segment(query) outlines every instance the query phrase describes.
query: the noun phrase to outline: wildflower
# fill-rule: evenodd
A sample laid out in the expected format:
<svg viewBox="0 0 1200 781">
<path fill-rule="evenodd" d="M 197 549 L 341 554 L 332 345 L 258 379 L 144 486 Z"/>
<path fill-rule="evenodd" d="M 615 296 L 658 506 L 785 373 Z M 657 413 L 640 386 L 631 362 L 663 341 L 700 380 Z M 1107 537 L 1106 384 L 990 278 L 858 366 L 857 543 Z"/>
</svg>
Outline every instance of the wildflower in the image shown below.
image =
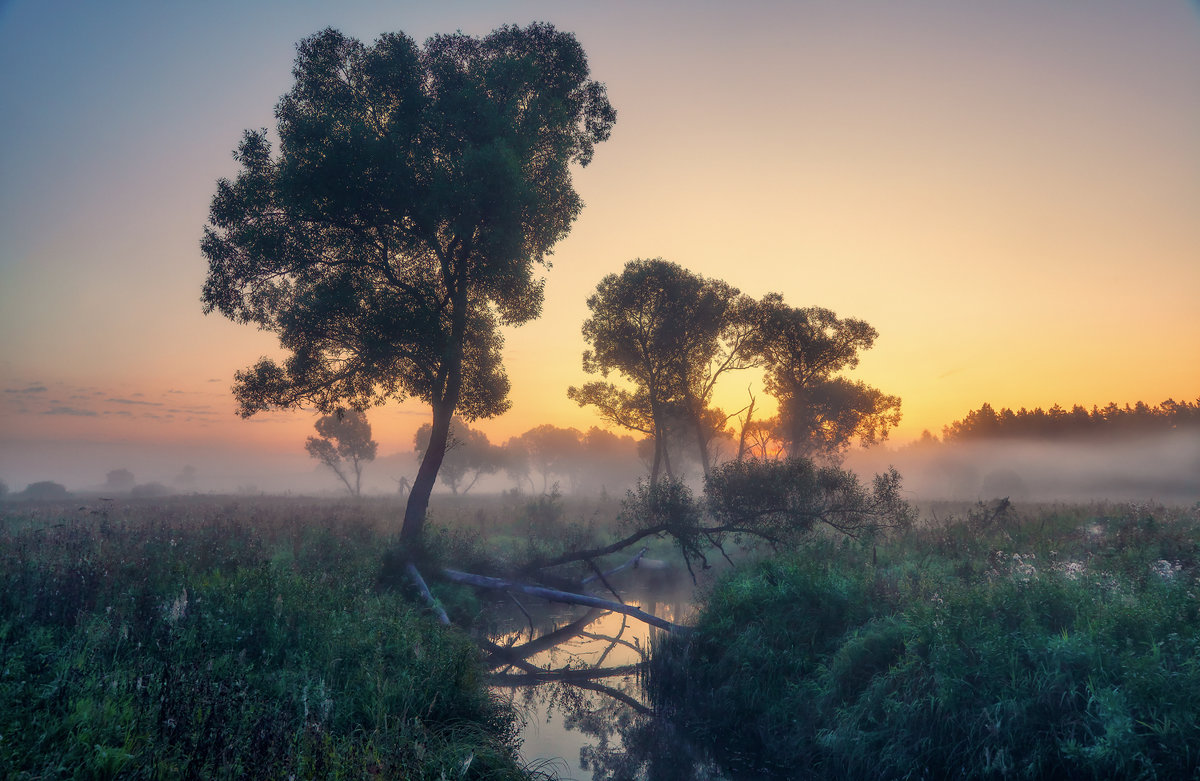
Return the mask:
<svg viewBox="0 0 1200 781">
<path fill-rule="evenodd" d="M 166 618 L 169 623 L 174 624 L 186 615 L 188 604 L 188 594 L 185 587 L 178 598 L 176 598 L 168 610 Z"/>
<path fill-rule="evenodd" d="M 1182 567 L 1179 562 L 1171 562 L 1161 559 L 1150 565 L 1152 572 L 1164 581 L 1170 581 L 1181 571 Z"/>
</svg>

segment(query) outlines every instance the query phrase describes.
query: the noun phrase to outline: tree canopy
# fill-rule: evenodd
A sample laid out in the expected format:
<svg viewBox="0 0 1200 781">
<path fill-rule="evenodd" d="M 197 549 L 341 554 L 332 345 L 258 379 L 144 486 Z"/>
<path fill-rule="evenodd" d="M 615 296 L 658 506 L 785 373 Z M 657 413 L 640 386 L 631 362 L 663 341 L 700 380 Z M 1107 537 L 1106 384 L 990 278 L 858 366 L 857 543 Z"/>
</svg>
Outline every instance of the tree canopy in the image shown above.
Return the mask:
<svg viewBox="0 0 1200 781">
<path fill-rule="evenodd" d="M 830 310 L 818 307 L 798 308 L 787 305 L 780 294 L 768 294 L 758 303 L 756 324 L 749 349 L 762 356 L 765 389 L 779 402 L 779 415 L 775 425 L 776 433 L 790 454 L 807 456 L 840 452 L 856 437 L 869 444 L 885 438 L 888 430 L 900 421 L 900 399 L 863 384 L 836 375 L 857 366 L 861 352 L 871 348 L 879 333 L 862 319 L 840 318 Z"/>
<path fill-rule="evenodd" d="M 720 280 L 708 279 L 662 259 L 630 261 L 621 273 L 605 276 L 587 302 L 592 314 L 583 324 L 583 334 L 591 347 L 583 355 L 583 370 L 605 378 L 568 389 L 568 396 L 583 406 L 595 406 L 603 419 L 648 436 L 654 448 L 650 481 L 656 481 L 661 470 L 672 476 L 672 452 L 679 453 L 678 442 L 689 439 L 706 476 L 710 473 L 714 440 L 725 433 L 729 415 L 711 404 L 717 381 L 730 372 L 761 367 L 766 390 L 778 401 L 779 415 L 772 420 L 752 420 L 752 406 L 743 420 L 739 458 L 749 445 L 761 457 L 773 457 L 784 451 L 795 456 L 837 456 L 854 438 L 868 444 L 883 439 L 900 418 L 900 399 L 838 374 L 857 365 L 860 353 L 872 346 L 878 333 L 864 321 L 838 317 L 828 309 L 790 307 L 777 292 L 755 300 Z M 613 371 L 626 380 L 625 386 L 607 380 Z"/>
<path fill-rule="evenodd" d="M 634 259 L 619 273 L 605 276 L 586 303 L 593 314 L 583 323 L 583 335 L 592 347 L 583 354 L 583 370 L 607 378 L 614 370 L 635 386 L 633 392 L 608 381 L 595 381 L 568 390 L 568 396 L 582 405 L 594 405 L 605 419 L 652 437 L 655 444 L 651 479 L 656 479 L 661 469 L 673 473 L 667 443 L 672 420 L 683 421 L 692 430 L 705 473 L 709 470 L 709 443 L 725 418 L 712 415 L 709 406 L 717 378 L 726 371 L 754 365 L 754 359 L 745 349 L 753 301 L 721 280 L 710 280 L 662 259 Z"/>
<path fill-rule="evenodd" d="M 480 39 L 460 33 L 433 36 L 421 47 L 403 33 L 384 34 L 369 46 L 330 28 L 299 42 L 292 89 L 276 105 L 278 152 L 264 130 L 247 131 L 234 156 L 242 168 L 234 180 L 219 180 L 201 245 L 210 267 L 203 291 L 204 308 L 276 334 L 287 356 L 281 361 L 265 358 L 235 376 L 234 392 L 242 415 L 309 404 L 328 414 L 341 407 L 361 409 L 392 399 L 416 397 L 432 407 L 431 437 L 406 508 L 403 536 L 419 535 L 454 413 L 471 421 L 507 410 L 508 381 L 501 362 L 499 326 L 523 324 L 541 313 L 542 279 L 536 274 L 583 206 L 574 188 L 570 163 L 588 164 L 596 144 L 608 138 L 616 117 L 602 84 L 590 79 L 585 53 L 573 36 L 541 23 L 523 27 L 505 26 Z"/>
<path fill-rule="evenodd" d="M 1167 399 L 1154 407 L 1140 401 L 1120 407 L 1114 401 L 1102 408 L 1094 405 L 1090 411 L 1077 403 L 1068 410 L 1056 404 L 1046 411 L 1037 406 L 1034 410 L 1002 408 L 998 412 L 988 402 L 943 428 L 943 439 L 948 442 L 1011 438 L 1047 440 L 1111 436 L 1139 436 L 1200 429 L 1200 398 L 1193 402 Z"/>
</svg>

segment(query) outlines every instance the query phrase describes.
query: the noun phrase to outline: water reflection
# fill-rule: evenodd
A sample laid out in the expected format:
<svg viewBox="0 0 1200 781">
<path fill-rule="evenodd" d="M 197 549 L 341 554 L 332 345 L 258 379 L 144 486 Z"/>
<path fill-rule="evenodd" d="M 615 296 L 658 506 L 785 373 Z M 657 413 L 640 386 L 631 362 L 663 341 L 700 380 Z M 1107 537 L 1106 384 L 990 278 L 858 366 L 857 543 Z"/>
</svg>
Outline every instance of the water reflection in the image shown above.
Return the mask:
<svg viewBox="0 0 1200 781">
<path fill-rule="evenodd" d="M 483 645 L 488 652 L 494 692 L 510 697 L 527 719 L 523 752 L 527 761 L 562 760 L 545 769 L 578 781 L 623 781 L 627 779 L 665 779 L 669 781 L 697 781 L 725 778 L 667 721 L 656 717 L 646 699 L 640 678 L 653 635 L 663 632 L 629 616 L 599 610 L 520 602 L 509 598 L 495 605 L 501 630 Z M 622 601 L 675 623 L 685 623 L 693 610 L 691 579 L 666 581 L 660 575 L 652 579 L 632 573 L 620 586 Z"/>
</svg>

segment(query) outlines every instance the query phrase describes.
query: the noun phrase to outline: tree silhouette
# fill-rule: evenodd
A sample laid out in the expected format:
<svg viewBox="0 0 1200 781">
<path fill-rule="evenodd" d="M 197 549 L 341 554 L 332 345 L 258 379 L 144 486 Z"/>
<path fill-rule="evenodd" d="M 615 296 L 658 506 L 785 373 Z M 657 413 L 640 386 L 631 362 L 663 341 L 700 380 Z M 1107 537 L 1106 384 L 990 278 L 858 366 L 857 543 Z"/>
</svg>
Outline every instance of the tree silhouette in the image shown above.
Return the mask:
<svg viewBox="0 0 1200 781">
<path fill-rule="evenodd" d="M 568 478 L 573 482 L 580 464 L 583 449 L 581 432 L 573 428 L 562 428 L 547 424 L 543 424 L 527 431 L 510 442 L 524 457 L 529 468 L 538 472 L 542 477 L 542 489 L 544 493 L 550 489 L 549 479 L 551 475 Z"/>
<path fill-rule="evenodd" d="M 755 365 L 755 359 L 747 350 L 753 301 L 721 280 L 709 280 L 663 259 L 629 261 L 622 273 L 605 276 L 587 302 L 592 315 L 583 325 L 583 335 L 592 347 L 583 356 L 583 370 L 607 378 L 614 370 L 635 386 L 632 391 L 606 381 L 595 381 L 568 390 L 568 396 L 583 406 L 595 406 L 606 420 L 653 437 L 655 446 L 650 480 L 656 481 L 661 469 L 672 475 L 668 438 L 672 420 L 683 420 L 692 431 L 705 475 L 710 469 L 709 444 L 724 418 L 708 408 L 717 379 L 725 372 Z"/>
<path fill-rule="evenodd" d="M 758 323 L 751 336 L 749 348 L 761 357 L 765 371 L 765 389 L 779 401 L 779 415 L 775 423 L 778 435 L 792 456 L 836 455 L 856 436 L 868 444 L 886 438 L 887 432 L 900 420 L 900 399 L 861 383 L 838 377 L 837 373 L 857 366 L 860 353 L 873 345 L 877 332 L 863 320 L 838 318 L 832 311 L 818 307 L 798 308 L 787 305 L 780 294 L 771 293 L 759 302 L 757 312 Z"/>
<path fill-rule="evenodd" d="M 608 138 L 615 116 L 602 85 L 589 79 L 586 56 L 575 38 L 546 24 L 500 28 L 481 39 L 457 33 L 431 37 L 421 48 L 402 33 L 383 35 L 369 47 L 330 28 L 300 42 L 294 68 L 295 84 L 276 106 L 279 152 L 274 155 L 265 130 L 248 131 L 234 156 L 242 168 L 234 181 L 219 180 L 201 247 L 210 265 L 203 295 L 204 308 L 277 334 L 287 356 L 281 363 L 265 358 L 235 376 L 234 392 L 244 417 L 263 410 L 311 404 L 325 413 L 415 396 L 432 406 L 431 436 L 406 506 L 402 537 L 419 537 L 455 413 L 471 421 L 507 410 L 508 381 L 501 362 L 499 326 L 525 323 L 540 313 L 543 285 L 535 273 L 583 208 L 572 182 L 570 163 L 588 164 L 595 144 Z"/>
<path fill-rule="evenodd" d="M 331 469 L 353 496 L 361 495 L 361 474 L 364 463 L 374 460 L 377 454 L 378 444 L 372 438 L 371 427 L 364 413 L 357 410 L 339 411 L 316 420 L 315 427 L 320 437 L 309 436 L 304 447 L 312 457 Z"/>
</svg>

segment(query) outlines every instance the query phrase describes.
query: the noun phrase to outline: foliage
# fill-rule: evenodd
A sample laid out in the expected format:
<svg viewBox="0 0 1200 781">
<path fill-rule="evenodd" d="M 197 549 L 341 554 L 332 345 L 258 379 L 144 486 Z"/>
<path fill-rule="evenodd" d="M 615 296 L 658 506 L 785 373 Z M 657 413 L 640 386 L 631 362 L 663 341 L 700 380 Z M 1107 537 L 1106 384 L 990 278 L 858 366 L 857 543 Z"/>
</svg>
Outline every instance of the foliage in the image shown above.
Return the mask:
<svg viewBox="0 0 1200 781">
<path fill-rule="evenodd" d="M 706 503 L 697 500 L 686 483 L 677 479 L 643 480 L 627 493 L 620 515 L 623 537 L 610 544 L 597 547 L 570 546 L 558 556 L 543 553 L 525 566 L 527 572 L 570 563 L 586 562 L 622 550 L 649 537 L 668 537 L 676 544 L 690 572 L 695 562 L 709 567 L 708 558 L 714 551 L 729 559 L 725 545 L 731 543 L 748 547 L 764 542 L 775 548 L 795 546 L 820 525 L 846 536 L 869 537 L 885 530 L 906 528 L 913 520 L 913 511 L 900 495 L 900 476 L 894 471 L 876 477 L 869 491 L 854 474 L 831 466 L 819 468 L 807 459 L 788 459 L 780 461 L 747 460 L 730 462 L 713 470 L 705 482 Z"/>
<path fill-rule="evenodd" d="M 478 651 L 468 637 L 435 624 L 396 591 L 377 592 L 373 587 L 380 566 L 378 534 L 353 507 L 273 502 L 192 501 L 107 507 L 84 521 L 52 516 L 6 517 L 0 550 L 0 651 L 6 663 L 0 681 L 0 761 L 8 778 L 83 777 L 170 777 L 480 779 L 529 777 L 516 762 L 514 714 L 491 699 L 484 687 Z"/>
<path fill-rule="evenodd" d="M 544 423 L 525 432 L 518 437 L 510 439 L 506 446 L 519 462 L 542 475 L 542 493 L 550 489 L 550 475 L 573 478 L 579 467 L 583 449 L 582 434 L 574 428 L 563 428 Z"/>
<path fill-rule="evenodd" d="M 774 542 L 794 542 L 819 522 L 850 536 L 872 535 L 886 530 L 907 528 L 914 521 L 914 512 L 901 495 L 901 478 L 894 469 L 875 477 L 870 491 L 865 490 L 854 473 L 833 466 L 819 466 L 809 459 L 790 457 L 785 459 L 731 461 L 714 470 L 704 485 L 708 511 L 717 522 L 736 534 L 756 534 Z"/>
<path fill-rule="evenodd" d="M 356 496 L 361 495 L 361 478 L 363 463 L 375 460 L 379 444 L 372 439 L 371 427 L 364 412 L 357 410 L 338 410 L 332 414 L 319 418 L 314 425 L 320 437 L 307 437 L 305 448 L 309 455 L 331 469 L 350 493 Z M 349 481 L 352 474 L 354 480 L 353 484 Z M 343 463 L 348 467 L 348 471 L 343 468 Z"/>
<path fill-rule="evenodd" d="M 135 486 L 136 482 L 135 475 L 129 470 L 124 468 L 109 471 L 106 476 L 104 487 L 105 491 L 128 492 Z"/>
<path fill-rule="evenodd" d="M 534 274 L 583 208 L 572 182 L 570 163 L 588 164 L 595 144 L 608 138 L 615 116 L 602 85 L 589 79 L 585 54 L 573 36 L 542 23 L 523 27 L 502 27 L 480 39 L 460 33 L 432 37 L 420 48 L 403 33 L 385 34 L 369 47 L 330 28 L 300 42 L 294 69 L 295 85 L 277 104 L 279 152 L 273 155 L 265 130 L 247 132 L 235 156 L 242 169 L 234 181 L 219 180 L 201 247 L 210 264 L 203 295 L 204 308 L 275 333 L 288 356 L 281 364 L 267 358 L 236 375 L 234 391 L 243 414 L 310 403 L 326 413 L 345 406 L 357 409 L 412 395 L 432 405 L 432 439 L 408 500 L 403 534 L 418 537 L 455 412 L 470 420 L 500 414 L 508 405 L 499 326 L 524 323 L 540 314 L 543 283 Z"/>
<path fill-rule="evenodd" d="M 722 281 L 708 279 L 661 259 L 629 261 L 622 273 L 605 276 L 587 302 L 592 314 L 583 324 L 583 335 L 592 347 L 583 354 L 583 369 L 605 378 L 568 389 L 568 396 L 582 406 L 594 406 L 605 420 L 648 436 L 654 447 L 650 481 L 680 472 L 671 462 L 683 452 L 695 452 L 706 477 L 712 469 L 715 445 L 731 416 L 711 404 L 717 381 L 730 372 L 762 366 L 766 390 L 778 401 L 779 415 L 772 420 L 753 420 L 753 396 L 742 423 L 738 459 L 749 449 L 763 459 L 786 453 L 795 456 L 836 458 L 856 439 L 867 445 L 881 441 L 900 420 L 900 400 L 858 381 L 851 381 L 838 374 L 857 365 L 860 353 L 872 346 L 878 333 L 862 320 L 839 318 L 828 309 L 788 307 L 778 292 L 756 301 Z M 611 372 L 619 373 L 633 388 L 607 381 Z M 686 449 L 675 446 L 684 439 L 691 443 Z"/>
<path fill-rule="evenodd" d="M 1031 519 L 1002 501 L 868 547 L 817 538 L 793 553 L 734 571 L 711 592 L 694 632 L 656 644 L 647 682 L 654 703 L 736 770 L 752 755 L 752 776 L 827 778 L 1188 778 L 1200 773 L 1200 716 L 1200 604 L 1195 597 L 1200 567 L 1200 515 L 1149 507 L 1047 508 Z"/>
</svg>

